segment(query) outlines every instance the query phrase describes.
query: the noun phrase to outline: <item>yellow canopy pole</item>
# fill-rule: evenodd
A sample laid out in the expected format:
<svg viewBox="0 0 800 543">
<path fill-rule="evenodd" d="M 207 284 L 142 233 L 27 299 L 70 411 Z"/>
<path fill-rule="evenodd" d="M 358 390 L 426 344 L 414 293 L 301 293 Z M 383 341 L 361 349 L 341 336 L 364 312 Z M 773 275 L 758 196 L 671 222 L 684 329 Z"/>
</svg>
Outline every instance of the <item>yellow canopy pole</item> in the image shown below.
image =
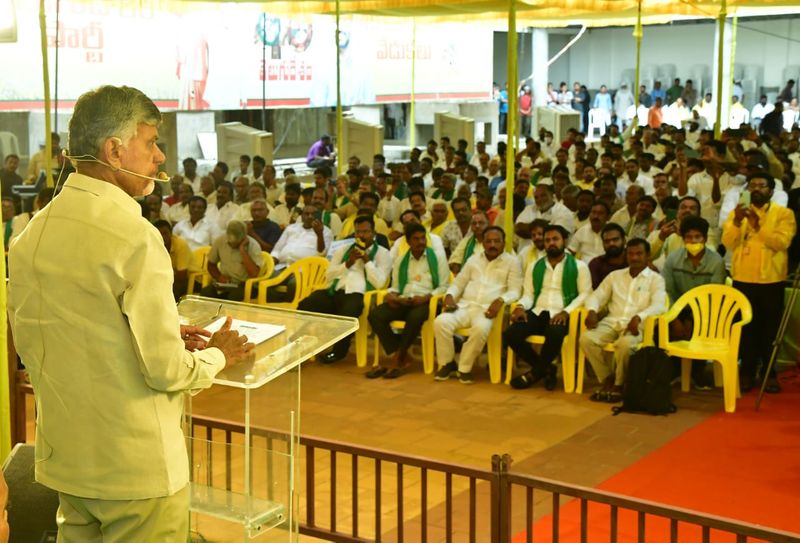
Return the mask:
<svg viewBox="0 0 800 543">
<path fill-rule="evenodd" d="M 410 98 L 409 117 L 410 121 L 409 126 L 409 146 L 412 150 L 416 145 L 416 133 L 415 100 L 416 50 L 416 19 L 412 17 L 412 47 L 411 70 L 411 81 Z"/>
<path fill-rule="evenodd" d="M 635 83 L 632 92 L 634 93 L 635 107 L 635 111 L 632 123 L 634 128 L 638 127 L 638 110 L 640 103 L 639 98 L 640 76 L 640 67 L 641 45 L 643 34 L 643 29 L 641 21 L 642 11 L 642 0 L 638 0 L 637 22 L 634 28 L 633 36 L 636 38 L 636 54 L 635 77 Z"/>
<path fill-rule="evenodd" d="M 714 131 L 714 135 L 715 139 L 719 139 L 721 134 L 722 116 L 722 99 L 723 79 L 724 69 L 723 71 L 724 51 L 724 33 L 726 17 L 727 17 L 726 0 L 721 0 L 721 5 L 718 20 L 719 29 L 718 30 L 719 35 L 718 42 L 717 77 L 716 102 L 716 121 Z"/>
<path fill-rule="evenodd" d="M 517 82 L 518 74 L 517 59 L 516 0 L 509 0 L 508 23 L 508 40 L 507 55 L 508 69 L 507 73 L 508 85 L 507 143 L 506 156 L 506 199 L 504 219 L 506 250 L 511 252 L 513 248 L 514 220 L 513 215 L 513 198 L 515 175 L 515 160 L 518 98 L 517 91 Z"/>
<path fill-rule="evenodd" d="M 340 176 L 343 172 L 343 164 L 346 159 L 343 155 L 344 144 L 343 137 L 343 114 L 341 96 L 341 77 L 340 54 L 340 0 L 336 0 L 336 34 L 335 38 L 336 52 L 336 130 L 337 152 L 337 172 Z"/>
<path fill-rule="evenodd" d="M 736 41 L 737 37 L 738 15 L 734 14 L 732 23 L 731 46 L 730 73 L 729 83 L 732 92 L 734 74 L 735 74 Z M 745 105 L 742 103 L 743 107 Z"/>
</svg>

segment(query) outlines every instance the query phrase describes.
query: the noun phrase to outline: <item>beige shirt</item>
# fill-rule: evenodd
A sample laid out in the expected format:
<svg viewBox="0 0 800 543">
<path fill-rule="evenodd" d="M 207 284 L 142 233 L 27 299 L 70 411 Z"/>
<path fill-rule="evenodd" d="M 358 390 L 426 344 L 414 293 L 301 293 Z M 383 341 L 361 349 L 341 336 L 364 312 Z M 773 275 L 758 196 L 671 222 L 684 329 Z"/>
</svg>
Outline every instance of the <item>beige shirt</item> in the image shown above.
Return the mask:
<svg viewBox="0 0 800 543">
<path fill-rule="evenodd" d="M 228 244 L 226 234 L 215 239 L 211 247 L 208 257 L 208 261 L 218 265 L 219 271 L 233 282 L 238 283 L 243 283 L 250 277 L 244 264 L 240 251 L 238 247 L 233 248 Z M 247 251 L 250 257 L 259 269 L 263 266 L 263 260 L 259 244 L 252 238 L 248 236 L 248 247 Z"/>
<path fill-rule="evenodd" d="M 180 334 L 179 319 L 171 288 L 174 273 L 160 233 L 141 216 L 141 207 L 116 186 L 73 172 L 61 192 L 43 211 L 37 214 L 11 248 L 8 310 L 17 348 L 29 372 L 38 410 L 36 440 L 36 481 L 58 491 L 82 497 L 109 500 L 134 500 L 171 495 L 185 487 L 189 480 L 188 460 L 181 424 L 185 392 L 210 387 L 214 376 L 224 367 L 224 356 L 217 348 L 191 353 L 185 350 Z"/>
</svg>

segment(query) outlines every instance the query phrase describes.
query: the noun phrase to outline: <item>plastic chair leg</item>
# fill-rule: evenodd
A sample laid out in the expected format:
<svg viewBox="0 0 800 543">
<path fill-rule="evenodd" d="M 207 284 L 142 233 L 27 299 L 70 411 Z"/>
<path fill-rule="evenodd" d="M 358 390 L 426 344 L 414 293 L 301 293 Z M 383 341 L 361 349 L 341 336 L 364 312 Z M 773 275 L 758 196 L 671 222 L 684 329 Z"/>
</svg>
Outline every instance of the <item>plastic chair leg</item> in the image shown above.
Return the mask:
<svg viewBox="0 0 800 543">
<path fill-rule="evenodd" d="M 510 385 L 511 378 L 515 362 L 515 358 L 514 351 L 510 347 L 507 348 L 506 365 L 506 377 L 504 381 L 505 385 Z"/>
<path fill-rule="evenodd" d="M 723 378 L 723 389 L 724 405 L 726 413 L 734 413 L 736 409 L 736 401 L 738 385 L 738 373 L 735 366 L 732 367 L 724 362 L 721 361 Z"/>
<path fill-rule="evenodd" d="M 576 366 L 573 352 L 566 343 L 565 343 L 561 351 L 562 376 L 565 393 L 573 393 L 575 390 L 575 366 Z M 568 342 L 571 338 L 567 336 L 564 341 Z"/>
<path fill-rule="evenodd" d="M 582 350 L 578 346 L 578 353 L 579 353 L 577 357 L 578 361 L 577 376 L 577 383 L 575 389 L 575 393 L 582 394 L 583 390 L 584 377 L 585 371 L 585 355 Z"/>
<path fill-rule="evenodd" d="M 691 375 L 692 361 L 688 359 L 684 358 L 681 361 L 681 388 L 682 392 L 686 393 L 690 392 L 691 382 Z"/>
<path fill-rule="evenodd" d="M 434 343 L 433 326 L 431 322 L 426 322 L 423 326 L 421 332 L 421 342 L 423 361 L 423 369 L 425 374 L 432 374 L 434 371 Z"/>
</svg>

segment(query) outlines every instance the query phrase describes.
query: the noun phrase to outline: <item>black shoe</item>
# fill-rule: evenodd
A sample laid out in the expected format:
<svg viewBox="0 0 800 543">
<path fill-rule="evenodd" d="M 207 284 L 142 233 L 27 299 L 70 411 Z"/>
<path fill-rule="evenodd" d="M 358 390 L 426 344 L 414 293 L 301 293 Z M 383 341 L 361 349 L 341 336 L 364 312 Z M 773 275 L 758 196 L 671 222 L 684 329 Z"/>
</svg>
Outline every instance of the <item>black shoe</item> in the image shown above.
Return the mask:
<svg viewBox="0 0 800 543">
<path fill-rule="evenodd" d="M 340 355 L 335 352 L 336 351 L 332 351 L 322 356 L 321 361 L 324 364 L 331 364 L 344 359 L 347 355 Z"/>
<path fill-rule="evenodd" d="M 754 382 L 754 378 L 749 376 L 740 376 L 740 390 L 742 393 L 746 393 L 750 391 L 754 388 L 755 383 Z"/>
<path fill-rule="evenodd" d="M 435 376 L 434 379 L 438 381 L 445 381 L 449 379 L 454 376 L 458 375 L 458 367 L 455 361 L 452 361 L 440 367 Z"/>
<path fill-rule="evenodd" d="M 544 388 L 548 391 L 554 391 L 557 385 L 557 379 L 555 371 L 548 371 L 547 375 L 544 378 Z"/>
<path fill-rule="evenodd" d="M 383 376 L 387 373 L 387 369 L 381 366 L 374 368 L 366 373 L 365 375 L 367 379 L 375 379 L 379 378 Z"/>
</svg>

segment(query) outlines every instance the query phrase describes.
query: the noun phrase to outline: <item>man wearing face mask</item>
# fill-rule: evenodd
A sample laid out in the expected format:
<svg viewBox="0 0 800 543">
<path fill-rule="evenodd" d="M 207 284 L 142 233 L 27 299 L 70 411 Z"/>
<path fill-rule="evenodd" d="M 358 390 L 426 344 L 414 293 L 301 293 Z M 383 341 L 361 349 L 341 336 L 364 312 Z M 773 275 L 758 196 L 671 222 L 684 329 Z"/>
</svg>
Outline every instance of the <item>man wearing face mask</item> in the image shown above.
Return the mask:
<svg viewBox="0 0 800 543">
<path fill-rule="evenodd" d="M 543 378 L 546 390 L 554 390 L 556 383 L 556 368 L 553 363 L 560 353 L 563 340 L 568 332 L 569 314 L 581 305 L 591 290 L 591 279 L 587 265 L 565 251 L 567 234 L 563 228 L 557 225 L 548 225 L 544 230 L 545 257 L 528 265 L 523 275 L 523 295 L 511 314 L 512 325 L 505 330 L 504 338 L 520 360 L 530 366 L 531 370 L 511 379 L 511 387 L 518 389 L 528 388 Z M 526 340 L 529 335 L 545 335 L 545 342 L 538 355 Z"/>
<path fill-rule="evenodd" d="M 775 187 L 775 180 L 770 174 L 763 172 L 748 176 L 749 206 L 744 200 L 729 215 L 723 229 L 722 243 L 733 253 L 731 271 L 733 286 L 742 292 L 751 303 L 753 319 L 742 330 L 740 349 L 741 360 L 740 382 L 743 393 L 754 386 L 759 362 L 766 368 L 780 323 L 784 299 L 784 283 L 788 274 L 788 248 L 796 230 L 794 212 L 770 201 Z M 781 391 L 775 374 L 761 376 L 767 380 L 765 392 L 775 393 Z"/>
</svg>

